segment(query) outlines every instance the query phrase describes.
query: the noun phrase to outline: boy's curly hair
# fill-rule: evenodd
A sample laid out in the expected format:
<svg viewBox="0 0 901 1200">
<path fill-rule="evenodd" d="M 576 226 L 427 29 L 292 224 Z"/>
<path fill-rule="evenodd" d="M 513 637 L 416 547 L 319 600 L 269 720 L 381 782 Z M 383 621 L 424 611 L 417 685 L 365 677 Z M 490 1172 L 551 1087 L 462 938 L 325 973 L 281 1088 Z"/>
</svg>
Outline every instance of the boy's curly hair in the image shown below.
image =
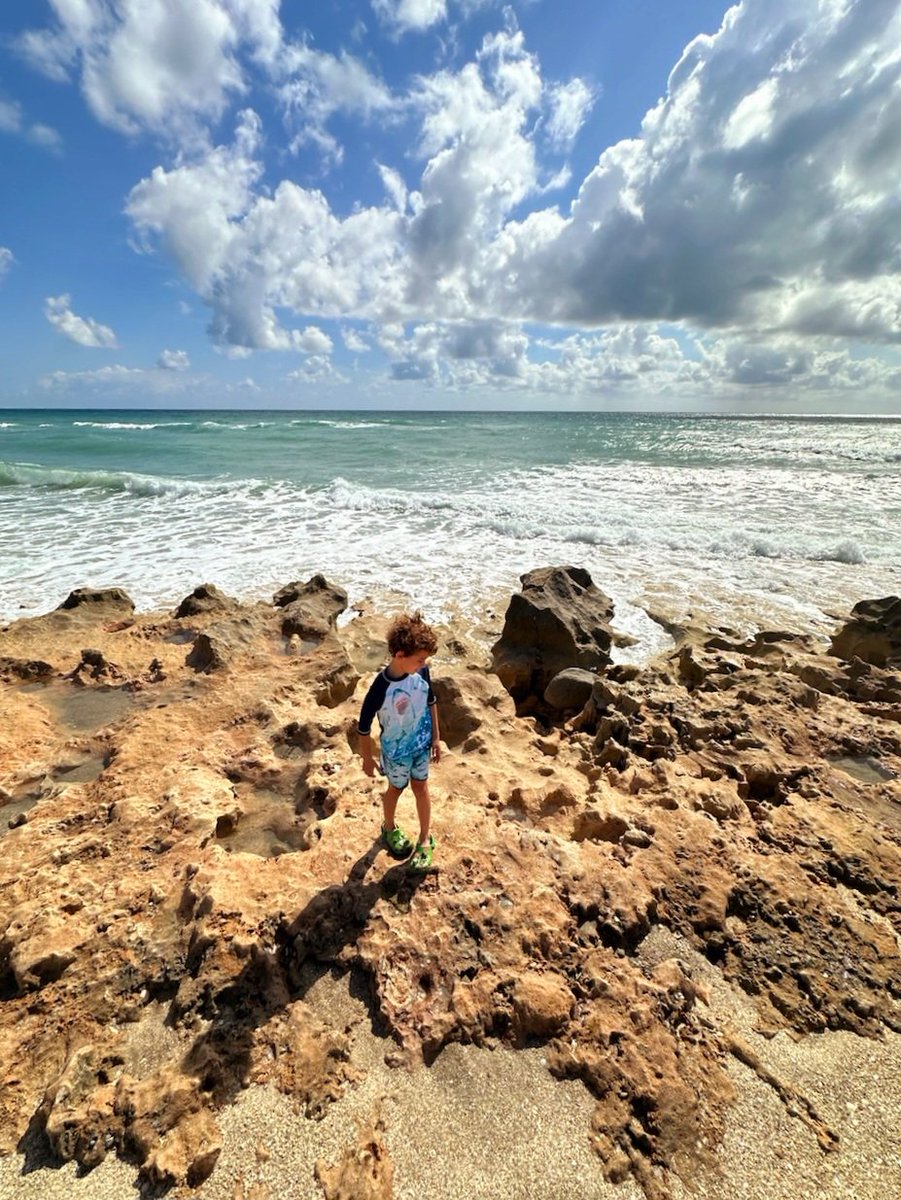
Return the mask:
<svg viewBox="0 0 901 1200">
<path fill-rule="evenodd" d="M 438 639 L 431 627 L 424 620 L 419 610 L 412 613 L 402 614 L 393 619 L 388 631 L 387 638 L 388 648 L 391 654 L 411 655 L 422 650 L 432 655 L 438 648 Z"/>
</svg>

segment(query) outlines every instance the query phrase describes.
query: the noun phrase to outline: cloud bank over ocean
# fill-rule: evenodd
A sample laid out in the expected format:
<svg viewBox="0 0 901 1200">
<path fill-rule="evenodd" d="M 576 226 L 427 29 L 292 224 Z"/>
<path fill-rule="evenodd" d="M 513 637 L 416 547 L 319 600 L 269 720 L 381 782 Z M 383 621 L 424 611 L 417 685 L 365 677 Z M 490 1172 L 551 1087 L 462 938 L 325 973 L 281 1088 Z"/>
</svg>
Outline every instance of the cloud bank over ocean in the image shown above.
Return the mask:
<svg viewBox="0 0 901 1200">
<path fill-rule="evenodd" d="M 87 114 L 111 136 L 143 146 L 149 166 L 122 195 L 123 231 L 137 255 L 175 273 L 174 286 L 203 312 L 207 354 L 223 372 L 234 359 L 276 360 L 282 383 L 308 403 L 313 382 L 324 402 L 346 384 L 375 386 L 386 404 L 412 383 L 431 395 L 548 397 L 552 403 L 740 403 L 742 397 L 789 398 L 813 407 L 839 399 L 864 409 L 901 397 L 901 225 L 896 196 L 896 166 L 901 148 L 901 11 L 892 0 L 748 0 L 722 11 L 713 30 L 689 39 L 631 135 L 604 142 L 604 122 L 615 83 L 582 68 L 564 77 L 553 67 L 547 7 L 432 0 L 387 0 L 346 5 L 358 18 L 348 32 L 320 29 L 318 40 L 275 0 L 193 0 L 68 4 L 53 0 L 51 21 L 16 34 L 17 56 L 46 79 L 79 91 Z M 114 347 L 112 327 L 72 314 L 66 293 L 46 299 L 48 321 L 85 348 Z M 197 371 L 165 363 L 165 342 L 186 342 L 174 321 L 149 361 L 121 363 L 149 385 L 156 361 L 185 388 L 198 385 Z M 42 373 L 57 390 L 100 373 L 81 366 Z M 642 32 L 635 26 L 629 51 L 640 62 Z M 199 360 L 191 344 L 179 364 Z"/>
</svg>

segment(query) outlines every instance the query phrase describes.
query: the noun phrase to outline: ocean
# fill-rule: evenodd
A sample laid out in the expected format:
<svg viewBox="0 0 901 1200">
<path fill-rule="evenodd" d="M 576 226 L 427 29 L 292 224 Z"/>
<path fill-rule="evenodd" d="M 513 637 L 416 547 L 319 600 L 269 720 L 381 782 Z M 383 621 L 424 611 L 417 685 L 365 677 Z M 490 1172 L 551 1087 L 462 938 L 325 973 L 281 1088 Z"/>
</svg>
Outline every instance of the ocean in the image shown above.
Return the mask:
<svg viewBox="0 0 901 1200">
<path fill-rule="evenodd" d="M 583 566 L 616 603 L 615 627 L 635 644 L 622 655 L 640 658 L 668 644 L 664 626 L 647 615 L 702 620 L 745 634 L 759 627 L 825 631 L 859 599 L 898 593 L 901 586 L 901 418 L 804 418 L 605 413 L 146 411 L 4 410 L 0 412 L 0 615 L 4 620 L 51 610 L 76 586 L 123 586 L 141 610 L 170 608 L 202 581 L 242 599 L 268 599 L 281 584 L 320 572 L 346 589 L 353 603 L 369 598 L 386 612 L 413 603 L 430 618 L 496 622 L 522 573 L 538 566 L 568 563 Z"/>
</svg>

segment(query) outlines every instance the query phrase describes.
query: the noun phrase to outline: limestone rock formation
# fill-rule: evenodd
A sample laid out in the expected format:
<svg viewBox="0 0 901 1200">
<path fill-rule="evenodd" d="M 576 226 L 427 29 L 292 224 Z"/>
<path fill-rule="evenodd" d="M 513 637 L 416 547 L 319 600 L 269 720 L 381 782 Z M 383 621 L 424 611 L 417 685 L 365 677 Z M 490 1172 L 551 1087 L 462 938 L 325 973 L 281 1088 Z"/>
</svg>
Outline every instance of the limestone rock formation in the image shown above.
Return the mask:
<svg viewBox="0 0 901 1200">
<path fill-rule="evenodd" d="M 316 1164 L 316 1176 L 326 1200 L 392 1200 L 394 1173 L 393 1164 L 383 1137 L 385 1125 L 377 1113 L 360 1132 L 356 1143 L 348 1146 L 339 1162 L 332 1167 L 321 1161 Z"/>
<path fill-rule="evenodd" d="M 259 621 L 255 621 L 242 613 L 228 619 L 217 621 L 196 635 L 191 649 L 184 662 L 196 671 L 207 672 L 219 670 L 232 664 L 251 649 L 258 633 Z"/>
<path fill-rule="evenodd" d="M 554 676 L 569 667 L 597 670 L 610 663 L 612 601 L 595 586 L 587 572 L 580 568 L 568 566 L 534 570 L 521 577 L 522 591 L 511 597 L 501 636 L 492 649 L 493 669 L 519 706 L 532 699 L 541 699 Z"/>
<path fill-rule="evenodd" d="M 218 588 L 215 584 L 206 583 L 197 586 L 192 592 L 181 601 L 175 612 L 176 619 L 210 613 L 223 612 L 234 606 L 235 602 Z"/>
<path fill-rule="evenodd" d="M 317 574 L 305 583 L 294 582 L 286 585 L 273 595 L 273 605 L 282 610 L 281 630 L 284 637 L 297 637 L 307 640 L 318 640 L 328 635 L 335 627 L 337 616 L 347 608 L 348 598 L 345 590 L 327 581 L 323 575 Z"/>
<path fill-rule="evenodd" d="M 669 655 L 642 667 L 611 666 L 595 677 L 582 711 L 521 715 L 497 675 L 443 649 L 433 665 L 446 748 L 433 773 L 436 872 L 414 878 L 379 845 L 380 787 L 362 775 L 350 733 L 362 698 L 357 678 L 383 644 L 384 620 L 365 614 L 296 655 L 285 654 L 271 604 L 239 606 L 225 618 L 201 613 L 195 623 L 224 654 L 222 669 L 197 670 L 185 661 L 184 628 L 164 613 L 114 622 L 102 603 L 91 622 L 40 618 L 13 622 L 0 643 L 4 663 L 46 663 L 48 670 L 4 669 L 0 765 L 0 1152 L 12 1151 L 26 1132 L 88 1169 L 113 1152 L 139 1165 L 153 1186 L 194 1185 L 218 1169 L 221 1115 L 249 1084 L 271 1083 L 313 1121 L 359 1079 L 350 1055 L 355 1033 L 338 1015 L 309 1007 L 310 981 L 327 971 L 351 972 L 392 1042 L 392 1064 L 430 1063 L 451 1042 L 542 1048 L 551 1073 L 584 1082 L 596 1101 L 589 1136 L 608 1179 L 636 1178 L 652 1200 L 667 1196 L 675 1175 L 691 1180 L 720 1140 L 733 1095 L 730 1061 L 758 1073 L 829 1153 L 836 1134 L 790 1080 L 776 1077 L 713 1011 L 690 965 L 670 955 L 650 964 L 643 949 L 658 935 L 678 936 L 747 999 L 765 1033 L 846 1030 L 868 1039 L 901 1029 L 901 677 L 890 667 L 820 653 L 817 643 L 781 634 L 744 640 L 695 632 Z M 377 1117 L 333 1166 L 320 1165 L 321 1184 L 332 1196 L 389 1196 L 392 1170 Z M 586 616 L 570 622 L 566 654 L 585 648 L 602 668 L 604 630 Z M 582 611 L 607 611 L 580 576 L 565 575 Z M 86 646 L 119 675 L 75 672 Z M 448 628 L 441 647 L 465 644 Z M 540 680 L 551 653 L 530 669 Z M 564 643 L 557 616 L 547 624 Z"/>
<path fill-rule="evenodd" d="M 123 610 L 129 612 L 134 610 L 134 603 L 123 589 L 116 587 L 98 589 L 87 587 L 74 589 L 59 606 L 57 611 L 65 611 L 70 612 L 77 609 L 85 608 L 100 607 Z"/>
<path fill-rule="evenodd" d="M 850 619 L 838 631 L 832 640 L 830 653 L 848 661 L 857 658 L 878 667 L 884 667 L 893 663 L 901 666 L 901 598 L 893 596 L 877 600 L 864 600 L 853 607 Z"/>
</svg>

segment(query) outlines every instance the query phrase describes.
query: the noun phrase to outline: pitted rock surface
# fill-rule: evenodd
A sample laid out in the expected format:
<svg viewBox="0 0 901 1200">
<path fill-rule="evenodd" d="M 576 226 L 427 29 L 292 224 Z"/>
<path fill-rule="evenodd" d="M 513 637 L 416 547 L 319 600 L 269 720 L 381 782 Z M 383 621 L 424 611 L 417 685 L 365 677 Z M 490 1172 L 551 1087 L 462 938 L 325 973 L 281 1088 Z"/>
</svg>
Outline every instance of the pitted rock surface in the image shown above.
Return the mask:
<svg viewBox="0 0 901 1200">
<path fill-rule="evenodd" d="M 583 711 L 564 724 L 517 715 L 510 694 L 451 627 L 432 665 L 449 747 L 433 773 L 436 873 L 414 879 L 378 847 L 379 787 L 364 778 L 350 733 L 385 621 L 360 616 L 303 655 L 288 656 L 277 643 L 278 616 L 268 604 L 235 608 L 227 670 L 195 673 L 165 615 L 112 623 L 103 604 L 91 622 L 17 621 L 2 635 L 7 661 L 47 663 L 52 674 L 5 673 L 0 751 L 0 808 L 26 812 L 25 823 L 4 830 L 0 888 L 0 1149 L 10 1151 L 28 1129 L 43 1129 L 56 1153 L 89 1167 L 111 1152 L 138 1162 L 151 1182 L 196 1184 L 216 1168 L 219 1115 L 249 1083 L 272 1082 L 314 1119 L 356 1081 L 348 1056 L 354 1031 L 306 1007 L 310 972 L 351 971 L 366 983 L 375 1016 L 396 1044 L 396 1061 L 433 1060 L 450 1041 L 544 1047 L 550 1072 L 583 1081 L 597 1099 L 590 1137 L 610 1180 L 634 1175 L 650 1197 L 665 1197 L 674 1172 L 687 1180 L 718 1144 L 733 1096 L 727 1062 L 755 1060 L 730 1029 L 716 1023 L 687 964 L 672 958 L 648 967 L 640 948 L 654 930 L 676 933 L 749 998 L 763 1030 L 805 1035 L 840 1028 L 870 1038 L 901 1028 L 901 685 L 891 669 L 819 653 L 815 643 L 780 634 L 740 642 L 696 636 L 646 668 L 602 668 Z M 371 1158 L 357 1180 L 353 1156 L 321 1168 L 323 1188 L 390 1195 L 390 1165 L 375 1120 L 359 1137 Z M 128 1052 L 135 1033 L 161 1008 L 172 1043 L 147 1062 Z M 71 677 L 87 644 L 120 672 L 116 680 Z M 71 724 L 87 705 L 112 698 L 102 725 L 85 730 Z M 94 774 L 66 783 L 65 766 L 97 761 Z M 821 1121 L 816 1136 L 828 1152 L 831 1132 Z"/>
</svg>

